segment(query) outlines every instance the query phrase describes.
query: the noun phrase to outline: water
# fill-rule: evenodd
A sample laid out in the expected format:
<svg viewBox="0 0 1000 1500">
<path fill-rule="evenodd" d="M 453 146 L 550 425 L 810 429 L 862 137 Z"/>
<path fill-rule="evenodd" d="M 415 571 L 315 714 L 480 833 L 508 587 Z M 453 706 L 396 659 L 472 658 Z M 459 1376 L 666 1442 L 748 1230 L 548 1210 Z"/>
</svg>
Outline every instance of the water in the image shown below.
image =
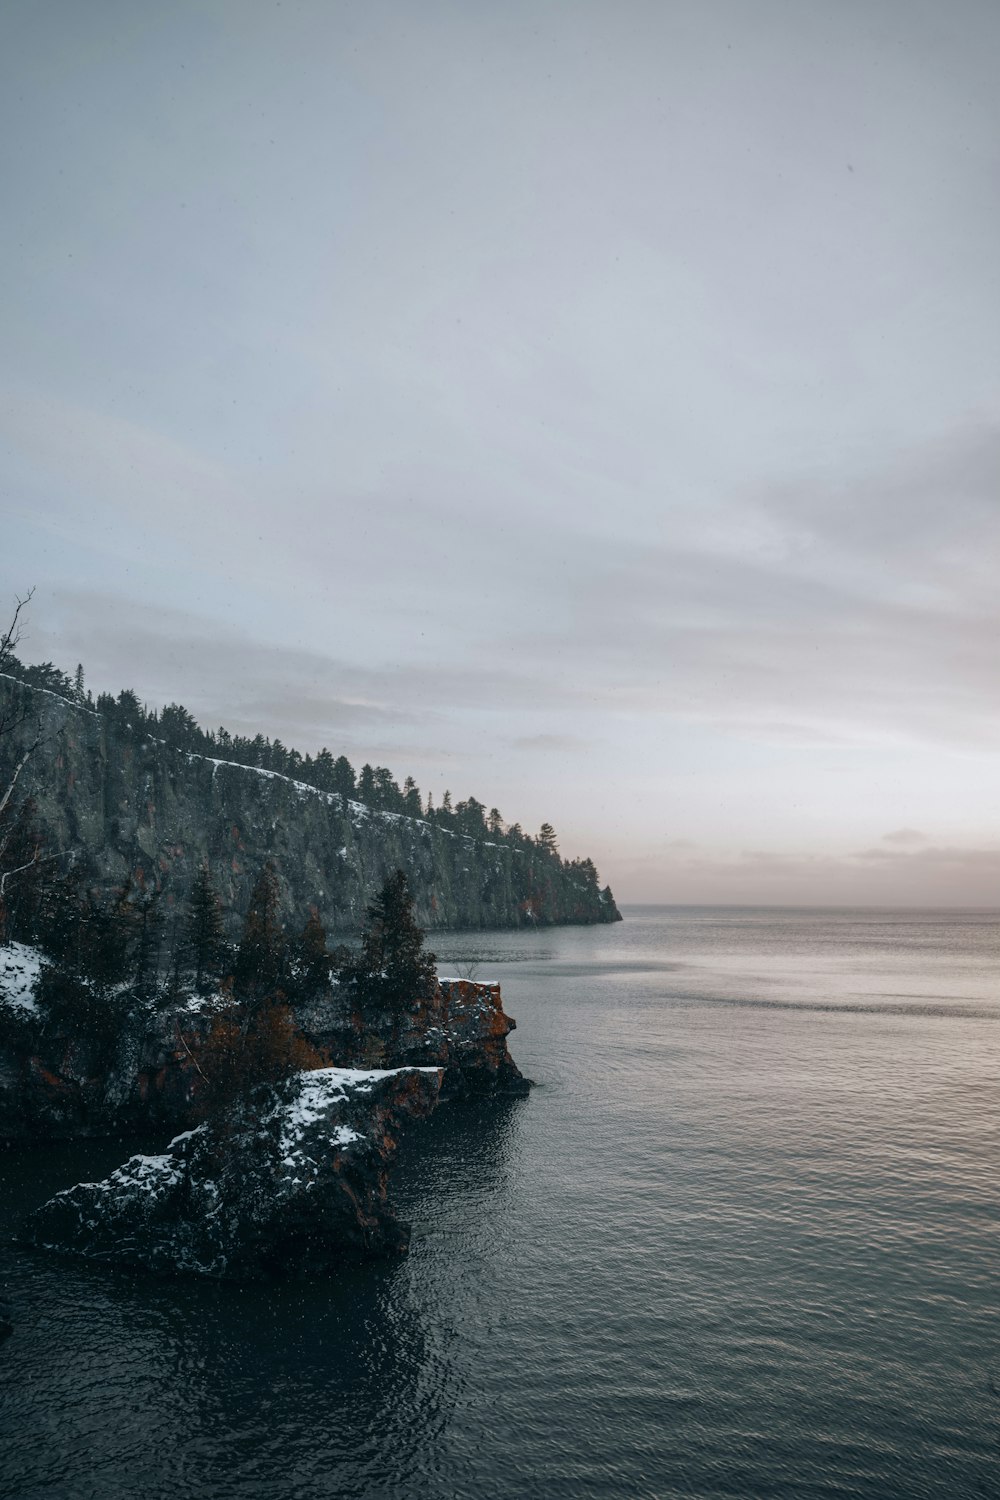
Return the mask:
<svg viewBox="0 0 1000 1500">
<path fill-rule="evenodd" d="M 481 978 L 500 977 L 507 1007 L 519 1020 L 511 1051 L 538 1086 L 528 1100 L 443 1110 L 407 1139 L 396 1176 L 396 1199 L 415 1232 L 405 1261 L 351 1272 L 336 1284 L 252 1289 L 163 1281 L 3 1249 L 0 1275 L 17 1307 L 17 1332 L 0 1350 L 0 1493 L 8 1500 L 182 1500 L 447 1497 L 512 1500 L 528 1497 L 955 1497 L 1000 1495 L 1000 994 L 1000 926 L 986 913 L 872 913 L 633 908 L 617 928 L 438 938 L 443 973 L 478 956 Z M 119 1143 L 0 1152 L 6 1220 L 68 1182 L 105 1172 L 126 1154 Z"/>
</svg>

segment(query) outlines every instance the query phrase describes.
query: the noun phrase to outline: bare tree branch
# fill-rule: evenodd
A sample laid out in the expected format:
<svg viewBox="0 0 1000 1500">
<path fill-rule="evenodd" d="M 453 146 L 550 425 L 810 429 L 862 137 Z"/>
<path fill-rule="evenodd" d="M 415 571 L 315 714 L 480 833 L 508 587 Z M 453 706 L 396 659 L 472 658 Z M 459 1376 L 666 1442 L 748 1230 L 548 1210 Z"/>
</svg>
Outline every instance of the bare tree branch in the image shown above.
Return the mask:
<svg viewBox="0 0 1000 1500">
<path fill-rule="evenodd" d="M 17 597 L 13 616 L 7 630 L 0 638 L 0 670 L 7 659 L 13 652 L 20 640 L 21 636 L 19 621 L 22 612 L 30 602 L 35 591 L 35 587 L 31 587 L 24 598 Z"/>
<path fill-rule="evenodd" d="M 179 1022 L 175 1022 L 175 1029 L 177 1037 L 181 1044 L 199 1074 L 207 1085 L 210 1082 L 201 1068 L 196 1057 L 188 1045 L 186 1040 L 181 1032 Z"/>
<path fill-rule="evenodd" d="M 72 849 L 41 857 L 37 849 L 31 860 L 17 867 L 0 873 L 0 899 L 4 894 L 7 880 L 15 875 L 33 867 L 67 856 L 74 854 L 79 851 Z"/>
</svg>

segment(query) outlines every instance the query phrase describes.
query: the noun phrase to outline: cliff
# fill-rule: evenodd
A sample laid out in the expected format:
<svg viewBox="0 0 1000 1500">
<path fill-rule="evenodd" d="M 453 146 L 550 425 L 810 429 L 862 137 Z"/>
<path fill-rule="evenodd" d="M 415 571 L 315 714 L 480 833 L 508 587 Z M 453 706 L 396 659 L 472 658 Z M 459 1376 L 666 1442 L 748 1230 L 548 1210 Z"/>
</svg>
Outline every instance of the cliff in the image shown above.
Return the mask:
<svg viewBox="0 0 1000 1500">
<path fill-rule="evenodd" d="M 20 1239 L 37 1248 L 68 1251 L 111 1264 L 138 1265 L 157 1272 L 180 1272 L 241 1281 L 328 1273 L 341 1264 L 406 1249 L 410 1232 L 393 1214 L 387 1202 L 387 1173 L 399 1129 L 406 1121 L 430 1113 L 437 1101 L 442 1075 L 434 1068 L 356 1071 L 330 1068 L 300 1075 L 282 1089 L 263 1090 L 216 1126 L 204 1125 L 173 1140 L 163 1154 L 134 1156 L 103 1182 L 81 1184 L 56 1195 L 31 1216 Z"/>
<path fill-rule="evenodd" d="M 212 999 L 169 1006 L 164 996 L 126 1005 L 114 1029 L 86 1029 L 47 1014 L 34 995 L 43 956 L 26 944 L 0 946 L 0 1140 L 32 1140 L 175 1131 L 189 1125 L 199 1109 L 198 1049 L 212 1021 Z M 402 1015 L 369 1010 L 362 1016 L 338 984 L 296 1012 L 296 1020 L 324 1057 L 345 1067 L 430 1067 L 441 1071 L 443 1098 L 525 1094 L 529 1087 L 509 1055 L 506 1038 L 516 1024 L 503 1010 L 499 985 L 443 978 L 432 996 L 416 1003 Z"/>
<path fill-rule="evenodd" d="M 167 909 L 186 898 L 197 865 L 207 859 L 234 938 L 257 872 L 272 858 L 282 877 L 286 919 L 300 925 L 312 904 L 330 933 L 357 931 L 368 902 L 390 872 L 401 867 L 408 875 L 420 925 L 426 928 L 507 928 L 566 923 L 597 923 L 621 920 L 610 891 L 545 851 L 470 837 L 418 818 L 380 811 L 269 771 L 195 755 L 118 726 L 114 721 L 53 693 L 0 676 L 0 705 L 28 711 L 16 732 L 0 738 L 0 786 L 37 732 L 41 741 L 23 771 L 17 790 L 33 799 L 48 852 L 77 850 L 88 859 L 99 882 L 119 888 L 128 877 L 163 892 Z"/>
</svg>

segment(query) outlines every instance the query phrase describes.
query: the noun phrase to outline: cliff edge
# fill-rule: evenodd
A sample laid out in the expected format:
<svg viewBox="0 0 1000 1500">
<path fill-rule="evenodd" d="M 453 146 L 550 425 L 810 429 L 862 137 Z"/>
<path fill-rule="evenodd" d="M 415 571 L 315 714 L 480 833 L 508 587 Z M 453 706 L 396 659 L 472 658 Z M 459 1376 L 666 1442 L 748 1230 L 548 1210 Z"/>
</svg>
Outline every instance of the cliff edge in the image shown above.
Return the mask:
<svg viewBox="0 0 1000 1500">
<path fill-rule="evenodd" d="M 167 907 L 186 898 L 196 870 L 206 860 L 224 905 L 231 937 L 236 935 L 258 871 L 270 859 L 282 876 L 284 916 L 298 923 L 313 904 L 329 933 L 357 931 L 367 904 L 392 870 L 404 869 L 414 896 L 417 920 L 426 930 L 507 928 L 613 922 L 621 919 L 609 888 L 600 889 L 590 862 L 569 864 L 535 846 L 521 848 L 456 832 L 424 819 L 381 810 L 275 772 L 186 752 L 139 733 L 53 692 L 0 675 L 0 710 L 9 706 L 16 731 L 0 738 L 0 785 L 37 734 L 39 741 L 18 782 L 18 793 L 32 798 L 47 851 L 77 851 L 108 891 L 131 879 L 141 887 L 162 891 Z"/>
</svg>

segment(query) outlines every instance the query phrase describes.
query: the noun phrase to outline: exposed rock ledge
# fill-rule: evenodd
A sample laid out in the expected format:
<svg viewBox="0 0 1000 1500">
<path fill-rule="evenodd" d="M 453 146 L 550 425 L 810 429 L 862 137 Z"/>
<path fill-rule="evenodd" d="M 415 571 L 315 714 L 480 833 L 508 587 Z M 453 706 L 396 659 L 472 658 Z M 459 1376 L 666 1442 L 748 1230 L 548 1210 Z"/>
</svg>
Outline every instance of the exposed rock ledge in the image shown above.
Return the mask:
<svg viewBox="0 0 1000 1500">
<path fill-rule="evenodd" d="M 443 1074 L 437 1067 L 387 1070 L 324 1069 L 299 1075 L 285 1089 L 261 1091 L 218 1126 L 203 1125 L 176 1138 L 162 1155 L 134 1156 L 102 1182 L 80 1184 L 56 1195 L 29 1218 L 20 1240 L 39 1248 L 68 1251 L 108 1263 L 139 1265 L 161 1273 L 186 1273 L 242 1281 L 328 1273 L 340 1264 L 407 1249 L 409 1231 L 387 1206 L 387 1170 L 401 1122 L 431 1113 L 438 1100 Z"/>
<path fill-rule="evenodd" d="M 211 1006 L 195 1001 L 179 1009 L 136 1010 L 123 1025 L 109 1050 L 94 1039 L 44 1026 L 32 991 L 44 956 L 20 944 L 0 949 L 0 1140 L 71 1138 L 133 1132 L 174 1132 L 189 1125 L 198 1082 L 191 1051 L 211 1021 Z M 392 1068 L 419 1066 L 445 1069 L 444 1097 L 453 1098 L 487 1094 L 525 1094 L 529 1086 L 510 1057 L 506 1039 L 516 1023 L 504 1012 L 499 984 L 444 977 L 431 997 L 417 1002 L 405 1016 L 355 1013 L 348 990 L 335 984 L 322 997 L 297 1009 L 297 1018 L 310 1039 L 335 1063 Z"/>
</svg>

